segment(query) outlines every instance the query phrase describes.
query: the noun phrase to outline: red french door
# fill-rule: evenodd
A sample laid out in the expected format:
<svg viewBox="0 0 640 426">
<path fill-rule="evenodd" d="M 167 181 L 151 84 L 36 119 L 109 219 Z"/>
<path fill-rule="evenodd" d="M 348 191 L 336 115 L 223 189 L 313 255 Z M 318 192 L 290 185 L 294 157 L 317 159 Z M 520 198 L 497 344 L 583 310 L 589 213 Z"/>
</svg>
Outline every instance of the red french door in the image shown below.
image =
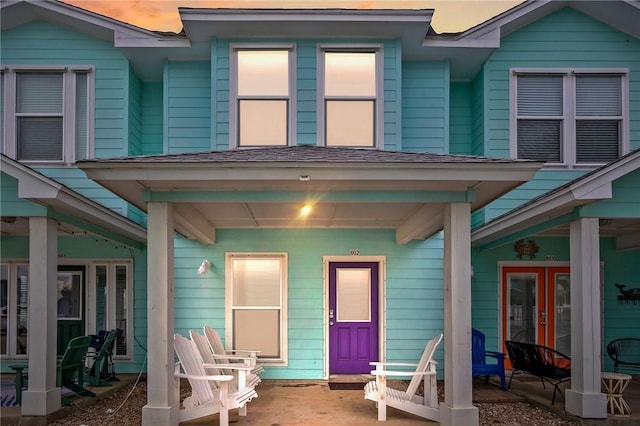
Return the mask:
<svg viewBox="0 0 640 426">
<path fill-rule="evenodd" d="M 502 296 L 502 332 L 503 340 L 512 340 L 543 345 L 557 350 L 570 356 L 570 316 L 571 312 L 569 271 L 569 267 L 528 267 L 504 267 L 501 274 Z M 508 368 L 511 364 L 507 360 Z"/>
</svg>

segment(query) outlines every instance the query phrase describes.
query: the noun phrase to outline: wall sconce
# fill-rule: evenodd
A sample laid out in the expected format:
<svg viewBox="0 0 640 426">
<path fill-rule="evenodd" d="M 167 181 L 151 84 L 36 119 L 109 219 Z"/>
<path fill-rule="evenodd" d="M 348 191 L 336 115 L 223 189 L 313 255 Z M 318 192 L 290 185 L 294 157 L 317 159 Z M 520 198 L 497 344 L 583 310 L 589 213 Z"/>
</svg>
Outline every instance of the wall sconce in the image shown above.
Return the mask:
<svg viewBox="0 0 640 426">
<path fill-rule="evenodd" d="M 198 269 L 198 274 L 203 277 L 212 266 L 212 263 L 208 260 L 204 259 L 202 263 Z"/>
</svg>

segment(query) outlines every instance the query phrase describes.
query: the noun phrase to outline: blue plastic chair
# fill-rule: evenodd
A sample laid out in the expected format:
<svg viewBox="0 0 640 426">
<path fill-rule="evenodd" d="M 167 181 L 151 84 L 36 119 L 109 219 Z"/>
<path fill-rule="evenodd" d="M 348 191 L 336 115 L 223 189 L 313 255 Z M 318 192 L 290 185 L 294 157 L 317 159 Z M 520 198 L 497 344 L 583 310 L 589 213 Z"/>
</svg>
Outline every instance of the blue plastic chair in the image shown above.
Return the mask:
<svg viewBox="0 0 640 426">
<path fill-rule="evenodd" d="M 478 330 L 472 329 L 472 377 L 485 376 L 485 383 L 488 382 L 489 376 L 496 375 L 500 377 L 502 390 L 507 391 L 504 364 L 504 354 L 500 352 L 490 351 L 485 351 L 485 335 Z M 497 363 L 487 363 L 487 357 L 496 359 Z"/>
</svg>

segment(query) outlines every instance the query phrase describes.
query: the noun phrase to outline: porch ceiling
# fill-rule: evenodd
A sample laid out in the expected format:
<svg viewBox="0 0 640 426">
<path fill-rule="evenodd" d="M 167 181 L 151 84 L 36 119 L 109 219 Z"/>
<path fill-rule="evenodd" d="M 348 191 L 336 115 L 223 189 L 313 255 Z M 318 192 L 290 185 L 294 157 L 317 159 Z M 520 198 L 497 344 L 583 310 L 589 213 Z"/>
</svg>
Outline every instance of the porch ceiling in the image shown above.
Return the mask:
<svg viewBox="0 0 640 426">
<path fill-rule="evenodd" d="M 188 238 L 197 239 L 207 244 L 215 243 L 215 229 L 236 228 L 366 228 L 395 229 L 398 244 L 425 238 L 443 229 L 444 207 L 450 202 L 470 202 L 473 211 L 532 178 L 540 163 L 512 160 L 354 149 L 298 146 L 221 151 L 207 153 L 83 161 L 78 164 L 91 178 L 144 211 L 148 202 L 167 202 L 175 204 L 175 230 Z M 300 209 L 305 203 L 314 207 L 307 217 L 300 216 Z"/>
</svg>

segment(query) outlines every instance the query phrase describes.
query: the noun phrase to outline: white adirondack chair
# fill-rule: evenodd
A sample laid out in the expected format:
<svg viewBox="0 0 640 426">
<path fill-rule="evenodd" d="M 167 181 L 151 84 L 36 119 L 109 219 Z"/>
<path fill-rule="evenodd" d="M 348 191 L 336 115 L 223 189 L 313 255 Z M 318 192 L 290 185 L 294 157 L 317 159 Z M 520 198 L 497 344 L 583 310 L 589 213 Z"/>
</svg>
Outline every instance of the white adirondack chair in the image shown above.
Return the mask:
<svg viewBox="0 0 640 426">
<path fill-rule="evenodd" d="M 220 358 L 224 363 L 243 362 L 247 358 L 251 360 L 254 366 L 252 373 L 258 376 L 264 372 L 264 369 L 261 365 L 257 364 L 257 355 L 260 351 L 252 350 L 226 350 L 218 331 L 208 326 L 204 326 L 203 331 L 208 340 L 213 353 L 221 356 Z"/>
<path fill-rule="evenodd" d="M 418 364 L 371 362 L 376 368 L 372 373 L 377 379 L 366 384 L 364 390 L 365 398 L 376 402 L 378 410 L 378 421 L 386 421 L 386 406 L 392 407 L 434 421 L 439 421 L 439 411 L 435 362 L 432 358 L 438 345 L 442 339 L 442 333 L 428 342 Z M 406 391 L 394 389 L 387 386 L 387 377 L 409 377 L 413 377 Z M 422 380 L 424 384 L 424 396 L 415 395 Z M 409 367 L 415 367 L 415 371 L 407 371 Z"/>
<path fill-rule="evenodd" d="M 184 422 L 218 413 L 220 425 L 225 426 L 229 425 L 229 410 L 242 407 L 257 395 L 254 388 L 248 387 L 241 389 L 229 390 L 229 383 L 234 380 L 233 375 L 210 374 L 194 342 L 178 334 L 174 334 L 174 347 L 179 360 L 174 375 L 176 379 L 176 394 L 180 395 L 180 378 L 186 378 L 191 386 L 192 394 L 184 400 L 179 413 L 179 421 Z"/>
<path fill-rule="evenodd" d="M 256 387 L 261 381 L 261 377 L 251 372 L 255 367 L 255 358 L 247 357 L 231 357 L 241 362 L 230 362 L 229 355 L 218 355 L 214 353 L 206 336 L 195 330 L 190 330 L 190 335 L 191 339 L 195 344 L 199 351 L 205 364 L 215 365 L 215 370 L 212 366 L 212 371 L 219 371 L 215 374 L 232 375 L 235 377 L 234 384 L 239 388 L 248 387 Z"/>
</svg>

